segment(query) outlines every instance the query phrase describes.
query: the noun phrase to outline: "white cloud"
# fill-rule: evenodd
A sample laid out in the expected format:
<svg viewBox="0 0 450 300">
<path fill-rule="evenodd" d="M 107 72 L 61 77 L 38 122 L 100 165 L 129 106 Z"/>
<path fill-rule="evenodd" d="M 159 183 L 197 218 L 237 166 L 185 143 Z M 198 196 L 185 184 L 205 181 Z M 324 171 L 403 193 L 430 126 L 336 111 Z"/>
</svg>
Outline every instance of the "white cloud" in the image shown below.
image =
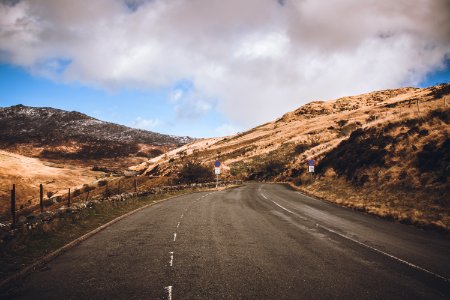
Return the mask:
<svg viewBox="0 0 450 300">
<path fill-rule="evenodd" d="M 226 123 L 218 127 L 215 130 L 219 136 L 226 136 L 235 134 L 239 131 L 238 128 L 237 128 L 230 124 Z"/>
<path fill-rule="evenodd" d="M 132 127 L 147 130 L 152 130 L 156 127 L 162 123 L 159 120 L 155 119 L 145 119 L 141 117 L 137 117 L 135 121 L 133 122 Z"/>
<path fill-rule="evenodd" d="M 78 82 L 107 89 L 172 87 L 181 80 L 192 81 L 196 89 L 189 91 L 182 90 L 175 91 L 170 101 L 180 118 L 193 118 L 202 116 L 215 107 L 235 126 L 246 127 L 270 120 L 311 100 L 331 98 L 368 91 L 417 84 L 427 73 L 440 67 L 445 59 L 450 56 L 450 2 L 446 0 L 391 1 L 369 0 L 314 1 L 236 0 L 198 0 L 154 1 L 134 0 L 121 1 L 99 0 L 80 5 L 77 1 L 61 0 L 24 1 L 14 5 L 0 4 L 0 60 L 27 68 L 36 74 L 67 82 Z"/>
</svg>

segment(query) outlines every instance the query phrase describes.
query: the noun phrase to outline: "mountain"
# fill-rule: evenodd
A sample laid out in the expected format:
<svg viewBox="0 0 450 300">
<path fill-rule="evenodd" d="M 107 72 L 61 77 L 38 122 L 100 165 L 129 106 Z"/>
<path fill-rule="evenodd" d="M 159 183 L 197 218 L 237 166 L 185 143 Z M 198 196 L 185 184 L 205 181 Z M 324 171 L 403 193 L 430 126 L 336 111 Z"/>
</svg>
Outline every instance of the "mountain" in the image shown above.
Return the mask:
<svg viewBox="0 0 450 300">
<path fill-rule="evenodd" d="M 426 88 L 403 88 L 379 91 L 327 101 L 314 101 L 284 115 L 278 119 L 233 136 L 199 140 L 138 165 L 134 169 L 149 175 L 177 177 L 181 168 L 189 161 L 196 161 L 213 170 L 213 163 L 217 158 L 223 163 L 221 178 L 238 178 L 246 180 L 264 180 L 287 182 L 296 188 L 327 200 L 381 216 L 404 222 L 450 230 L 450 185 L 448 179 L 450 168 L 450 108 L 450 83 Z M 310 158 L 316 161 L 315 175 L 309 174 L 306 163 Z"/>
<path fill-rule="evenodd" d="M 154 156 L 192 141 L 192 138 L 172 136 L 128 127 L 112 123 L 101 121 L 78 112 L 71 112 L 47 107 L 41 108 L 18 105 L 13 107 L 0 108 L 0 148 L 9 151 L 30 156 L 54 159 L 92 159 L 126 157 L 132 155 L 148 157 Z"/>
</svg>

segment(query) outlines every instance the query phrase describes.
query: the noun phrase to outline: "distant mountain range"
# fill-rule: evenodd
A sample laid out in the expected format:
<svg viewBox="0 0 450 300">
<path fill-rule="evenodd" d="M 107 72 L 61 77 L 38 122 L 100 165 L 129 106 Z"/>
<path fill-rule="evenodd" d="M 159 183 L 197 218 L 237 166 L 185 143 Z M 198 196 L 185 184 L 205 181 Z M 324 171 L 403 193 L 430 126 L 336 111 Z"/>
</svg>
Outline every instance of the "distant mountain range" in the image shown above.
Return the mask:
<svg viewBox="0 0 450 300">
<path fill-rule="evenodd" d="M 169 149 L 178 147 L 195 140 L 189 137 L 181 137 L 162 134 L 144 130 L 136 129 L 96 119 L 75 111 L 67 111 L 46 107 L 41 108 L 18 105 L 10 107 L 0 108 L 0 148 L 29 156 L 52 158 L 60 158 L 85 159 L 124 156 L 135 154 L 150 157 L 164 152 Z"/>
</svg>

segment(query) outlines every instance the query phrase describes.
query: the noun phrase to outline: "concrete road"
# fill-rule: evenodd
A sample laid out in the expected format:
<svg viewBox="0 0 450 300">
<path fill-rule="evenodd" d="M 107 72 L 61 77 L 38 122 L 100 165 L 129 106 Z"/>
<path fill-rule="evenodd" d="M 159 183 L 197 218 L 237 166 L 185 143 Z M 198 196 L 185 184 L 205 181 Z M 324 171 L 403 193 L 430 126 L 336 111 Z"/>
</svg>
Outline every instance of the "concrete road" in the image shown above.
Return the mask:
<svg viewBox="0 0 450 300">
<path fill-rule="evenodd" d="M 282 185 L 253 183 L 238 188 L 217 192 L 200 193 L 182 196 L 154 205 L 115 224 L 59 257 L 37 272 L 28 277 L 8 298 L 19 299 L 450 299 L 450 240 L 444 236 L 383 220 L 305 196 Z"/>
</svg>

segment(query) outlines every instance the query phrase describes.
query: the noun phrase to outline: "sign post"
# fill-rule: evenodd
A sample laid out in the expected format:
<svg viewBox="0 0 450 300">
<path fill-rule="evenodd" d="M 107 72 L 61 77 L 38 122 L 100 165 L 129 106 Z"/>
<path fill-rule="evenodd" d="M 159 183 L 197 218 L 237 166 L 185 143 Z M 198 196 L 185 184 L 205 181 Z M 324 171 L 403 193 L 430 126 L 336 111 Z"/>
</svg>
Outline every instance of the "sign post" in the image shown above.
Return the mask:
<svg viewBox="0 0 450 300">
<path fill-rule="evenodd" d="M 219 179 L 220 171 L 221 173 L 220 166 L 221 164 L 219 160 L 216 160 L 214 164 L 215 168 L 216 182 L 216 188 L 218 188 Z"/>
<path fill-rule="evenodd" d="M 315 171 L 315 161 L 314 159 L 310 159 L 307 161 L 308 165 L 308 171 L 310 175 L 310 180 L 312 183 L 312 178 Z"/>
</svg>

